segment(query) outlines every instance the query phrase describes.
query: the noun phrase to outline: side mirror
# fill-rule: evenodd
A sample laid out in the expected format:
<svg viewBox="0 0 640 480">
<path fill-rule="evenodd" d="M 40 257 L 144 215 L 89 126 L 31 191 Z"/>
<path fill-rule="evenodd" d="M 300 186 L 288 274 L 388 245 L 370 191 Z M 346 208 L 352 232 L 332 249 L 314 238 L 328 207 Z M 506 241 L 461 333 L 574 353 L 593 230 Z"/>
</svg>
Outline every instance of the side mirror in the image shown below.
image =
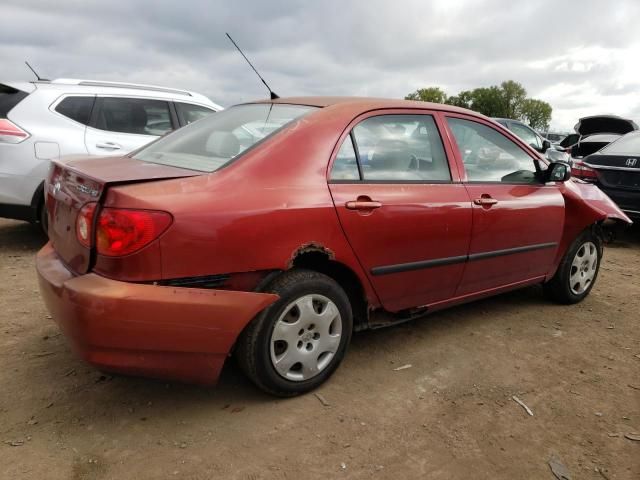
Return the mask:
<svg viewBox="0 0 640 480">
<path fill-rule="evenodd" d="M 550 147 L 551 149 L 551 144 L 548 139 L 547 141 L 545 138 L 542 143 L 542 153 L 546 152 Z"/>
<path fill-rule="evenodd" d="M 552 162 L 549 166 L 545 173 L 545 182 L 565 182 L 571 178 L 571 168 L 569 164 L 565 162 Z"/>
</svg>

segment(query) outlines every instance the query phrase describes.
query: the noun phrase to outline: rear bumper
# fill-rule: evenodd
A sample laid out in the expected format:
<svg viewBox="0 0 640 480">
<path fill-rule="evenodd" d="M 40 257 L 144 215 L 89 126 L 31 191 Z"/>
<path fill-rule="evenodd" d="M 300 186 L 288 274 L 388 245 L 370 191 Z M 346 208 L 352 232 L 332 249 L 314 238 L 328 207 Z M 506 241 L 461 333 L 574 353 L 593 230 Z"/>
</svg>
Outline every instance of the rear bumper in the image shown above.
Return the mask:
<svg viewBox="0 0 640 480">
<path fill-rule="evenodd" d="M 41 294 L 49 311 L 64 333 L 68 337 L 75 352 L 87 362 L 101 369 L 121 373 L 210 385 L 216 382 L 225 361 L 238 335 L 253 317 L 278 299 L 277 295 L 263 293 L 168 287 L 115 281 L 93 274 L 74 276 L 59 259 L 49 243 L 38 253 L 36 261 Z"/>
</svg>

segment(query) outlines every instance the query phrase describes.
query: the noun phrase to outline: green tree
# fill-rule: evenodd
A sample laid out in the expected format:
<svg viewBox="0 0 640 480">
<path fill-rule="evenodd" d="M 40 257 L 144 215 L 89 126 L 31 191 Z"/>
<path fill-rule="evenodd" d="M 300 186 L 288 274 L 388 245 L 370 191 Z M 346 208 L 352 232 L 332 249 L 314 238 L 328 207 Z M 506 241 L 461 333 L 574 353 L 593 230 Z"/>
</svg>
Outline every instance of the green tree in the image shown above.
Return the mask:
<svg viewBox="0 0 640 480">
<path fill-rule="evenodd" d="M 464 108 L 471 109 L 473 98 L 473 91 L 462 91 L 457 95 L 448 97 L 445 103 L 455 106 Z"/>
<path fill-rule="evenodd" d="M 521 119 L 525 121 L 533 128 L 542 131 L 548 130 L 552 115 L 552 109 L 551 105 L 543 101 L 535 99 L 527 99 L 523 102 Z"/>
<path fill-rule="evenodd" d="M 471 105 L 471 109 L 490 117 L 506 117 L 505 113 L 506 111 L 501 90 L 498 86 L 493 86 L 486 88 L 476 88 L 471 93 L 472 102 Z"/>
<path fill-rule="evenodd" d="M 473 90 L 460 91 L 457 95 L 449 96 L 439 87 L 429 87 L 417 90 L 407 95 L 404 99 L 442 103 L 470 109 L 491 117 L 511 118 L 527 122 L 534 128 L 542 130 L 547 129 L 552 117 L 552 107 L 547 103 L 540 100 L 527 98 L 526 89 L 518 82 L 511 80 L 507 80 L 498 85 L 477 88 Z"/>
<path fill-rule="evenodd" d="M 447 95 L 443 90 L 438 87 L 426 87 L 428 88 L 419 89 L 409 94 L 404 98 L 407 100 L 414 100 L 427 102 L 440 103 L 445 103 L 447 99 Z"/>
<path fill-rule="evenodd" d="M 512 80 L 501 82 L 500 88 L 503 105 L 503 113 L 502 117 L 506 118 L 519 119 L 522 117 L 522 111 L 524 103 L 527 97 L 526 89 L 519 83 Z"/>
</svg>

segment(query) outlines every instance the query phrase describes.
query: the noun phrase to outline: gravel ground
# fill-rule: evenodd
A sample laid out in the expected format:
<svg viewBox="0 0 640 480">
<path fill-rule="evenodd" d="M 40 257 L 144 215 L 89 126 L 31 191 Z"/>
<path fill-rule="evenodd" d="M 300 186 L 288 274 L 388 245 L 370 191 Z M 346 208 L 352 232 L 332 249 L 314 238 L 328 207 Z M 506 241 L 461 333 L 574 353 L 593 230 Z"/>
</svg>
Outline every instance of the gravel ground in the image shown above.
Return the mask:
<svg viewBox="0 0 640 480">
<path fill-rule="evenodd" d="M 555 458 L 577 479 L 640 479 L 640 441 L 624 437 L 640 431 L 640 233 L 637 229 L 606 249 L 602 271 L 592 294 L 578 306 L 558 306 L 545 301 L 538 286 L 441 312 L 409 324 L 356 335 L 342 367 L 317 393 L 283 401 L 262 394 L 243 378 L 233 362 L 228 362 L 219 386 L 209 389 L 137 378 L 104 375 L 76 359 L 46 311 L 38 294 L 33 256 L 44 241 L 33 226 L 0 219 L 0 479 L 202 479 L 429 478 L 554 479 L 548 462 Z M 532 417 L 513 399 L 514 395 L 532 410 Z"/>
</svg>

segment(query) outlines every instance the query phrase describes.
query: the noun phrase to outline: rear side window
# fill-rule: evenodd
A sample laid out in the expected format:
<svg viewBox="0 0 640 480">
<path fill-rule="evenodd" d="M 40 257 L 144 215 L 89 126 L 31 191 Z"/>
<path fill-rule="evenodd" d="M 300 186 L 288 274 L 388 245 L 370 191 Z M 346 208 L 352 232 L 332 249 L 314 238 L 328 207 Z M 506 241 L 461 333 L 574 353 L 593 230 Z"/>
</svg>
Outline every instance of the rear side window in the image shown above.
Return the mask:
<svg viewBox="0 0 640 480">
<path fill-rule="evenodd" d="M 84 125 L 88 125 L 95 98 L 94 96 L 75 96 L 71 97 L 64 98 L 55 108 L 55 111 L 75 121 Z"/>
<path fill-rule="evenodd" d="M 449 166 L 438 130 L 431 115 L 382 115 L 368 118 L 357 125 L 353 130 L 364 182 L 371 181 L 393 181 L 442 182 L 451 181 Z"/>
<path fill-rule="evenodd" d="M 215 112 L 215 110 L 202 106 L 177 102 L 175 104 L 177 110 L 178 116 L 182 124 L 186 125 L 205 117 Z"/>
<path fill-rule="evenodd" d="M 634 132 L 626 135 L 602 149 L 602 153 L 614 155 L 633 155 L 637 156 L 640 155 L 640 132 Z"/>
<path fill-rule="evenodd" d="M 164 134 L 172 129 L 171 119 L 168 102 L 156 100 L 125 98 L 108 98 L 99 99 L 99 109 L 95 127 L 101 130 L 123 133 L 159 136 Z"/>
<path fill-rule="evenodd" d="M 13 88 L 2 84 L 0 84 L 0 118 L 7 118 L 9 111 L 13 109 L 18 103 L 28 96 L 28 93 Z"/>
<path fill-rule="evenodd" d="M 356 153 L 352 141 L 352 136 L 350 135 L 346 137 L 346 138 L 337 154 L 332 167 L 330 179 L 334 181 L 349 180 L 360 180 L 359 169 L 358 169 Z"/>
</svg>

